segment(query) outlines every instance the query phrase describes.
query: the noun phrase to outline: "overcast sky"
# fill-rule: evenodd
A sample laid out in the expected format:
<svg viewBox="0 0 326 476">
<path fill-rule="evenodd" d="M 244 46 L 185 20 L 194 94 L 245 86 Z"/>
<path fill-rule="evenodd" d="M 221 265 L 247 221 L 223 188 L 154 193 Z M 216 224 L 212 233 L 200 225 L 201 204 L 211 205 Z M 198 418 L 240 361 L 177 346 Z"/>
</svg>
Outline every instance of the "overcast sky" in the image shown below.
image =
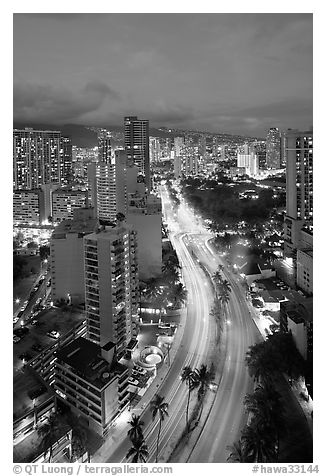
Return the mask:
<svg viewBox="0 0 326 476">
<path fill-rule="evenodd" d="M 57 124 L 74 123 L 89 125 L 122 125 L 124 115 L 133 115 L 150 120 L 150 125 L 175 127 L 264 136 L 268 128 L 273 126 L 305 129 L 312 125 L 312 14 L 224 14 L 220 13 L 200 14 L 101 14 L 14 14 L 14 120 Z"/>
</svg>

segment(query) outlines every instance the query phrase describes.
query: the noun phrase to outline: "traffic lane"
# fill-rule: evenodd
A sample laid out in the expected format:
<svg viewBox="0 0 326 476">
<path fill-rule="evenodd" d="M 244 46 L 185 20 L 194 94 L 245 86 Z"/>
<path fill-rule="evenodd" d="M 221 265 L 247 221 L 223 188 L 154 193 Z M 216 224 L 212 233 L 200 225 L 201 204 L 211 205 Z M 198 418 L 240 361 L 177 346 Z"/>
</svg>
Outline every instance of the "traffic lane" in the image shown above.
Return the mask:
<svg viewBox="0 0 326 476">
<path fill-rule="evenodd" d="M 221 380 L 209 418 L 192 454 L 189 462 L 226 462 L 226 446 L 232 443 L 237 436 L 243 421 L 243 415 L 244 411 L 242 403 L 245 394 L 249 392 L 253 384 L 250 379 L 247 372 L 244 371 L 244 351 L 247 343 L 246 339 L 238 329 L 236 329 L 237 324 L 234 318 L 231 325 L 227 327 L 228 334 L 227 341 L 226 357 Z M 235 300 L 231 298 L 229 306 L 231 314 L 236 315 L 239 311 Z M 210 442 L 209 446 L 206 442 Z"/>
<path fill-rule="evenodd" d="M 226 359 L 222 378 L 218 392 L 218 397 L 215 401 L 207 427 L 203 433 L 204 444 L 198 444 L 199 450 L 193 452 L 190 461 L 197 462 L 205 462 L 210 461 L 221 462 L 226 460 L 226 446 L 232 443 L 246 419 L 242 405 L 244 395 L 250 391 L 253 386 L 252 382 L 245 367 L 244 359 L 248 346 L 253 344 L 256 340 L 257 335 L 257 331 L 251 320 L 243 312 L 243 302 L 238 288 L 233 286 L 230 296 L 230 302 L 228 307 L 231 325 L 227 327 L 228 335 L 228 339 Z M 212 269 L 211 256 L 206 256 L 202 248 L 200 254 L 201 259 L 206 261 L 206 265 Z M 206 444 L 207 438 L 214 442 L 208 456 L 207 454 Z M 229 396 L 223 400 L 224 394 Z M 216 434 L 216 427 L 220 430 Z"/>
<path fill-rule="evenodd" d="M 46 291 L 47 291 L 47 287 L 46 286 L 50 278 L 50 272 L 47 272 L 44 280 L 34 295 L 30 298 L 25 310 L 24 311 L 22 315 L 19 319 L 16 324 L 12 325 L 14 329 L 21 326 L 22 322 L 24 322 L 25 323 L 29 318 L 32 312 L 33 307 L 36 303 L 37 299 L 45 297 Z M 37 283 L 39 280 L 33 284 L 33 289 Z"/>
<path fill-rule="evenodd" d="M 191 281 L 187 287 L 193 290 L 194 301 L 198 303 L 195 310 L 196 315 L 194 315 L 196 327 L 192 329 L 193 335 L 191 346 L 193 350 L 190 354 L 193 357 L 189 360 L 189 352 L 188 359 L 181 363 L 180 368 L 175 376 L 178 380 L 177 389 L 173 389 L 167 395 L 167 400 L 170 404 L 170 411 L 174 418 L 168 418 L 162 425 L 161 435 L 160 454 L 165 448 L 165 443 L 182 420 L 182 428 L 184 428 L 184 415 L 185 403 L 188 393 L 186 385 L 180 381 L 180 376 L 183 366 L 188 365 L 193 368 L 201 363 L 206 354 L 206 344 L 204 339 L 208 337 L 207 327 L 204 320 L 208 313 L 207 300 L 203 288 L 198 287 L 198 282 L 201 283 L 199 272 L 196 268 L 197 264 L 192 259 L 185 246 L 182 251 L 187 255 L 183 257 L 183 263 L 187 264 L 192 268 L 189 271 L 189 277 Z M 156 436 L 152 442 L 149 462 L 154 455 L 156 448 Z M 151 430 L 153 434 L 157 431 L 158 420 L 156 424 Z M 201 343 L 198 349 L 198 341 Z M 167 382 L 168 388 L 170 388 L 169 382 Z M 186 263 L 186 257 L 188 258 L 188 262 Z M 182 236 L 181 241 L 185 238 Z M 197 348 L 197 352 L 193 351 Z"/>
</svg>

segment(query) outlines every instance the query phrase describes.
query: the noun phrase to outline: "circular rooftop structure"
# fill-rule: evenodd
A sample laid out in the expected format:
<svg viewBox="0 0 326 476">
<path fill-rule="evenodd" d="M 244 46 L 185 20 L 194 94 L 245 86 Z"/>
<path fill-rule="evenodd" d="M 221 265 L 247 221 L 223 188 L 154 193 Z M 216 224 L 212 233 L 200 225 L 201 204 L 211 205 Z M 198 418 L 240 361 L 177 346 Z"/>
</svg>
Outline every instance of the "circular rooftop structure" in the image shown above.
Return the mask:
<svg viewBox="0 0 326 476">
<path fill-rule="evenodd" d="M 140 359 L 142 363 L 147 364 L 147 366 L 156 367 L 160 364 L 162 363 L 164 356 L 162 352 L 158 347 L 154 346 L 148 346 L 143 349 L 140 354 Z"/>
</svg>

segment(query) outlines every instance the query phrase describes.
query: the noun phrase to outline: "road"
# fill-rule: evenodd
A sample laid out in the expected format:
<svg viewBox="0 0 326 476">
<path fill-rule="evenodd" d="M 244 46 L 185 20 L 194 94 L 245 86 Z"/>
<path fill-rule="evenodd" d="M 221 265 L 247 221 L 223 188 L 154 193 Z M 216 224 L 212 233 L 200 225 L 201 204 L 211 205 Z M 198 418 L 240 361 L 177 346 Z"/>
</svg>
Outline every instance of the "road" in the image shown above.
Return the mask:
<svg viewBox="0 0 326 476">
<path fill-rule="evenodd" d="M 148 462 L 155 462 L 156 441 L 159 422 L 158 418 L 153 422 L 148 403 L 156 390 L 169 405 L 169 417 L 162 422 L 158 462 L 166 462 L 174 445 L 185 427 L 185 413 L 188 390 L 180 378 L 181 370 L 187 365 L 194 369 L 207 361 L 210 337 L 215 331 L 215 322 L 209 315 L 213 297 L 212 289 L 198 262 L 198 258 L 211 273 L 215 272 L 220 261 L 208 240 L 211 236 L 204 230 L 200 218 L 194 216 L 183 200 L 177 212 L 172 207 L 166 188 L 162 187 L 161 191 L 163 211 L 169 230 L 169 235 L 182 266 L 182 276 L 188 292 L 188 308 L 187 319 L 180 345 L 166 377 L 154 388 L 149 389 L 139 404 L 139 413 L 144 423 L 144 437 L 149 449 Z M 232 289 L 228 312 L 229 321 L 226 357 L 222 378 L 208 419 L 191 454 L 186 455 L 178 462 L 225 462 L 227 455 L 226 446 L 232 444 L 237 437 L 246 419 L 242 403 L 244 395 L 252 390 L 253 385 L 244 363 L 245 354 L 249 346 L 258 340 L 259 334 L 250 318 L 243 291 L 238 283 L 226 272 L 225 277 L 230 281 Z M 123 462 L 131 444 L 126 435 L 129 428 L 127 422 L 131 417 L 131 413 L 126 410 L 119 420 L 110 437 L 110 441 L 106 441 L 100 451 L 92 457 L 92 462 Z M 112 450 L 112 440 L 116 449 Z"/>
<path fill-rule="evenodd" d="M 249 346 L 261 339 L 260 333 L 251 318 L 243 289 L 237 280 L 224 265 L 224 276 L 231 284 L 230 302 L 227 307 L 228 316 L 226 357 L 221 380 L 212 409 L 202 432 L 193 450 L 186 460 L 190 462 L 225 462 L 229 453 L 226 448 L 239 438 L 241 429 L 246 422 L 247 416 L 244 412 L 243 399 L 246 393 L 251 393 L 254 384 L 248 374 L 244 359 Z M 210 243 L 211 235 L 206 231 L 201 221 L 200 217 L 196 217 L 182 199 L 177 213 L 178 225 L 190 231 L 197 231 L 188 234 L 195 249 L 198 257 L 207 270 L 212 274 L 217 270 L 219 264 L 224 264 Z"/>
<path fill-rule="evenodd" d="M 50 292 L 50 290 L 47 286 L 50 278 L 50 272 L 45 270 L 46 271 L 41 271 L 38 277 L 34 282 L 33 287 L 38 283 L 40 279 L 44 276 L 44 280 L 41 284 L 38 289 L 32 297 L 28 299 L 28 303 L 25 309 L 17 322 L 13 324 L 13 328 L 16 329 L 20 327 L 24 322 L 24 324 L 31 318 L 32 312 L 33 307 L 38 299 L 41 298 L 43 302 Z M 14 313 L 14 317 L 18 317 L 17 316 L 20 310 L 20 308 Z"/>
</svg>

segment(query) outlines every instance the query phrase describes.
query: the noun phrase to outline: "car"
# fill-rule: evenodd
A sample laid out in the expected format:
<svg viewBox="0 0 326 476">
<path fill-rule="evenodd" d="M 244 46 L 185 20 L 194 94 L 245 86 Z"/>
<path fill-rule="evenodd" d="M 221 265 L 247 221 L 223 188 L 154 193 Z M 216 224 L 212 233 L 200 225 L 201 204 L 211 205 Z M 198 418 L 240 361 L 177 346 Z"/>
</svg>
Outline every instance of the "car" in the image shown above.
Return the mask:
<svg viewBox="0 0 326 476">
<path fill-rule="evenodd" d="M 52 338 L 56 339 L 60 337 L 60 333 L 58 331 L 54 330 L 47 332 L 47 335 Z"/>
<path fill-rule="evenodd" d="M 147 373 L 145 369 L 139 366 L 135 365 L 133 369 L 133 372 L 137 374 L 137 373 L 142 375 L 146 375 L 146 373 Z"/>
<path fill-rule="evenodd" d="M 31 323 L 32 326 L 34 326 L 38 324 L 38 320 L 37 319 L 33 319 Z"/>
<path fill-rule="evenodd" d="M 32 357 L 32 355 L 27 352 L 25 352 L 19 356 L 19 359 L 22 360 L 29 361 Z"/>
<path fill-rule="evenodd" d="M 128 379 L 129 384 L 137 386 L 139 383 L 139 381 L 131 377 Z"/>
<path fill-rule="evenodd" d="M 21 339 L 21 338 L 15 335 L 13 337 L 13 343 L 18 343 Z"/>
<path fill-rule="evenodd" d="M 40 344 L 33 344 L 31 348 L 35 351 L 37 352 L 41 352 L 43 350 L 43 346 Z"/>
<path fill-rule="evenodd" d="M 22 326 L 14 330 L 14 334 L 19 337 L 21 338 L 25 336 L 29 331 L 28 327 Z"/>
<path fill-rule="evenodd" d="M 13 323 L 16 324 L 18 322 L 19 318 L 18 316 L 13 318 Z"/>
</svg>

